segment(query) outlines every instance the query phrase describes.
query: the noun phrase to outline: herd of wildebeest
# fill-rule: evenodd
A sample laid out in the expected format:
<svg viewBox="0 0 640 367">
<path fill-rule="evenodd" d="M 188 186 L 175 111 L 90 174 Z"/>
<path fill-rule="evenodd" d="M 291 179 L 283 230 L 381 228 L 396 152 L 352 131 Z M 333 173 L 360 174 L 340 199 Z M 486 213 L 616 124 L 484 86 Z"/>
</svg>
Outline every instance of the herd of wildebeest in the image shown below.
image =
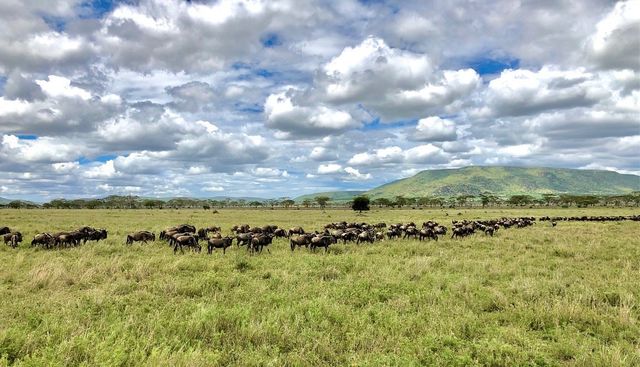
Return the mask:
<svg viewBox="0 0 640 367">
<path fill-rule="evenodd" d="M 198 252 L 202 250 L 202 242 L 207 248 L 208 254 L 212 254 L 215 249 L 222 249 L 224 254 L 235 240 L 237 247 L 245 246 L 252 253 L 260 253 L 271 244 L 275 238 L 287 238 L 292 252 L 301 246 L 313 251 L 320 247 L 328 251 L 330 245 L 341 242 L 345 244 L 352 242 L 357 244 L 396 239 L 435 240 L 450 233 L 452 238 L 463 238 L 477 233 L 492 236 L 500 229 L 521 228 L 533 225 L 536 221 L 535 217 L 525 217 L 505 218 L 485 220 L 453 220 L 450 229 L 431 220 L 422 223 L 420 227 L 415 222 L 388 224 L 382 222 L 377 224 L 337 222 L 327 224 L 321 231 L 308 232 L 299 226 L 286 229 L 274 225 L 252 226 L 245 224 L 232 226 L 230 235 L 224 236 L 219 226 L 204 227 L 199 229 L 192 225 L 184 224 L 167 228 L 159 233 L 158 239 L 167 241 L 175 253 L 183 253 L 185 248 Z M 108 233 L 107 229 L 98 229 L 88 226 L 84 226 L 75 230 L 52 233 L 45 232 L 36 234 L 31 242 L 32 247 L 37 246 L 47 249 L 74 247 L 87 242 L 107 239 Z M 619 221 L 640 221 L 640 215 L 620 216 L 540 217 L 537 221 L 549 222 L 553 228 L 561 221 L 583 221 L 596 222 Z M 16 248 L 24 239 L 20 231 L 13 231 L 8 227 L 0 227 L 0 234 L 6 245 Z M 130 245 L 136 242 L 146 243 L 150 241 L 156 241 L 156 234 L 150 231 L 137 231 L 126 236 L 125 244 Z"/>
</svg>

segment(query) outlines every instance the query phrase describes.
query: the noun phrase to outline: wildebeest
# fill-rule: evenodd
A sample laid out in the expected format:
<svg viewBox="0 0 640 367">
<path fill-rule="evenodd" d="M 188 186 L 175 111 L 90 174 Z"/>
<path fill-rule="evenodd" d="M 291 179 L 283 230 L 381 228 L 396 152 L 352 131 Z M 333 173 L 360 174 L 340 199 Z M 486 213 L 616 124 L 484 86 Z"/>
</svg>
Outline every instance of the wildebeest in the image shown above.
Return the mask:
<svg viewBox="0 0 640 367">
<path fill-rule="evenodd" d="M 0 227 L 0 235 L 3 235 L 11 233 L 11 229 L 10 228 L 5 226 L 6 227 Z"/>
<path fill-rule="evenodd" d="M 251 239 L 252 239 L 252 235 L 249 233 L 238 233 L 236 237 L 237 245 L 238 247 L 246 245 L 250 245 Z"/>
<path fill-rule="evenodd" d="M 19 232 L 12 232 L 2 235 L 5 245 L 8 245 L 14 248 L 16 248 L 21 241 L 22 243 L 22 234 Z"/>
<path fill-rule="evenodd" d="M 201 247 L 198 242 L 195 236 L 187 234 L 184 234 L 173 237 L 174 249 L 174 255 L 180 249 L 183 254 L 184 252 L 183 248 L 186 247 L 190 248 L 196 252 L 201 252 Z"/>
<path fill-rule="evenodd" d="M 126 240 L 126 244 L 130 245 L 134 242 L 142 242 L 147 245 L 147 241 L 153 241 L 157 240 L 155 234 L 149 231 L 139 231 L 131 234 L 127 235 Z"/>
<path fill-rule="evenodd" d="M 211 239 L 211 238 L 207 240 L 207 246 L 208 254 L 212 254 L 213 250 L 216 248 L 222 248 L 223 250 L 223 254 L 227 253 L 226 252 L 226 248 L 230 247 L 232 244 L 233 238 L 228 236 L 225 237 L 220 239 Z"/>
<path fill-rule="evenodd" d="M 303 234 L 304 235 L 298 235 L 290 237 L 289 241 L 290 243 L 291 251 L 294 251 L 296 247 L 301 247 L 303 246 L 308 248 L 309 245 L 311 241 L 311 235 L 307 235 Z"/>
<path fill-rule="evenodd" d="M 311 240 L 309 245 L 309 249 L 314 252 L 317 247 L 324 247 L 325 251 L 325 253 L 327 252 L 329 247 L 334 241 L 334 240 L 332 236 L 324 235 L 320 235 L 322 236 L 314 236 Z"/>
<path fill-rule="evenodd" d="M 221 228 L 217 226 L 211 226 L 209 227 L 201 228 L 197 231 L 198 237 L 205 240 L 208 235 L 208 233 L 213 233 L 222 231 L 221 230 Z"/>
<path fill-rule="evenodd" d="M 271 234 L 261 234 L 254 236 L 251 240 L 250 246 L 252 253 L 258 252 L 262 252 L 263 248 L 269 246 L 272 242 L 274 236 Z M 269 249 L 267 247 L 267 251 L 270 253 Z"/>
<path fill-rule="evenodd" d="M 45 247 L 45 248 L 49 248 L 53 246 L 55 241 L 54 237 L 49 233 L 38 233 L 40 234 L 36 234 L 31 242 L 31 246 L 35 246 L 39 245 Z"/>
<path fill-rule="evenodd" d="M 305 232 L 303 228 L 299 226 L 295 227 L 293 227 L 289 229 L 288 233 L 289 237 L 293 235 L 294 234 L 299 234 L 297 235 L 305 234 Z"/>
<path fill-rule="evenodd" d="M 438 241 L 438 238 L 435 232 L 430 228 L 424 228 L 419 231 L 419 233 L 418 237 L 421 242 L 424 239 L 432 239 L 436 241 Z"/>
<path fill-rule="evenodd" d="M 363 231 L 362 233 L 358 234 L 356 242 L 356 244 L 358 244 L 362 242 L 366 242 L 373 243 L 375 238 L 373 233 L 368 231 Z"/>
</svg>

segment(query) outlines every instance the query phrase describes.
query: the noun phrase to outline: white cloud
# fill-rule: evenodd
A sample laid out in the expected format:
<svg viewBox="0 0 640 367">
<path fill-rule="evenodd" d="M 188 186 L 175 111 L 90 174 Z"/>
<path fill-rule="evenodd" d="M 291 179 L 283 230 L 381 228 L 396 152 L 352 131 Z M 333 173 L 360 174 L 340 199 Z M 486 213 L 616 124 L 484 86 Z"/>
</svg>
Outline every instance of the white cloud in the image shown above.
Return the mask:
<svg viewBox="0 0 640 367">
<path fill-rule="evenodd" d="M 53 98 L 65 97 L 68 98 L 79 98 L 85 100 L 91 99 L 91 94 L 82 88 L 71 86 L 71 80 L 61 76 L 49 75 L 47 80 L 37 80 L 35 81 L 41 88 L 46 95 Z"/>
<path fill-rule="evenodd" d="M 204 191 L 209 192 L 220 192 L 224 191 L 224 188 L 221 186 L 207 186 L 201 189 Z"/>
<path fill-rule="evenodd" d="M 424 141 L 449 141 L 456 140 L 457 137 L 456 126 L 454 122 L 448 119 L 443 119 L 436 116 L 432 116 L 426 118 L 420 119 L 414 131 L 410 134 L 409 138 L 413 140 Z"/>
<path fill-rule="evenodd" d="M 565 109 L 584 106 L 590 106 L 609 96 L 609 92 L 602 85 L 601 81 L 596 80 L 595 76 L 581 68 L 573 70 L 560 70 L 550 67 L 544 67 L 536 72 L 524 69 L 503 71 L 499 77 L 491 81 L 483 97 L 486 106 L 475 113 L 479 116 L 514 116 L 534 114 L 542 111 L 556 109 Z"/>
<path fill-rule="evenodd" d="M 437 71 L 427 56 L 389 47 L 381 38 L 369 37 L 357 46 L 345 48 L 340 55 L 334 58 L 323 67 L 324 76 L 316 82 L 324 94 L 321 98 L 334 104 L 361 103 L 377 112 L 386 121 L 414 117 L 418 114 L 424 114 L 430 111 L 444 111 L 455 109 L 457 104 L 479 86 L 480 79 L 477 73 L 470 69 Z"/>
<path fill-rule="evenodd" d="M 359 122 L 355 121 L 349 113 L 322 105 L 308 107 L 295 105 L 291 98 L 286 91 L 276 94 L 271 94 L 267 99 L 264 106 L 266 116 L 267 116 L 266 126 L 290 134 L 286 136 L 320 136 L 340 133 L 348 129 L 362 126 Z"/>
<path fill-rule="evenodd" d="M 331 163 L 329 164 L 322 164 L 318 166 L 317 173 L 320 174 L 332 174 L 337 173 L 342 171 L 342 166 L 338 164 Z"/>
<path fill-rule="evenodd" d="M 622 69 L 627 68 L 636 70 L 640 70 L 640 57 L 638 53 L 640 42 L 639 36 L 640 32 L 640 2 L 635 0 L 617 2 L 615 6 L 596 26 L 596 31 L 589 39 L 587 45 L 588 52 L 592 59 L 600 66 L 607 69 Z"/>
<path fill-rule="evenodd" d="M 344 171 L 348 174 L 350 179 L 351 178 L 357 180 L 368 180 L 372 178 L 371 174 L 367 173 L 366 174 L 362 174 L 359 170 L 352 167 L 345 167 Z"/>
<path fill-rule="evenodd" d="M 83 176 L 87 178 L 94 179 L 106 179 L 114 177 L 117 173 L 114 164 L 114 160 L 109 160 L 103 163 L 92 167 L 83 172 Z"/>
</svg>

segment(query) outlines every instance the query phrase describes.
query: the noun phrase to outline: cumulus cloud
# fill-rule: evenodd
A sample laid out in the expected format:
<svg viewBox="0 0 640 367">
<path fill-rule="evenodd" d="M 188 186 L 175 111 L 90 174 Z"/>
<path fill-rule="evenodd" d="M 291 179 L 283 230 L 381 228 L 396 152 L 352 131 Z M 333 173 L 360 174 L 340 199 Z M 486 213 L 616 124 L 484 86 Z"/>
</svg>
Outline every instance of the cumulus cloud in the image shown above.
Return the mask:
<svg viewBox="0 0 640 367">
<path fill-rule="evenodd" d="M 483 97 L 484 106 L 477 111 L 477 116 L 516 116 L 533 114 L 548 110 L 592 106 L 600 100 L 609 97 L 609 91 L 602 87 L 601 82 L 592 74 L 587 72 L 582 68 L 571 70 L 560 70 L 550 67 L 544 67 L 536 72 L 524 69 L 503 71 L 499 77 L 491 81 Z"/>
<path fill-rule="evenodd" d="M 377 149 L 371 152 L 366 152 L 355 154 L 347 163 L 358 166 L 378 166 L 389 165 L 393 166 L 404 163 L 439 164 L 447 162 L 450 157 L 442 149 L 432 144 L 425 144 L 406 149 L 396 146 Z"/>
<path fill-rule="evenodd" d="M 381 38 L 369 37 L 357 46 L 345 48 L 342 53 L 334 58 L 323 67 L 324 74 L 317 82 L 323 93 L 322 98 L 332 103 L 341 104 L 358 102 L 375 111 L 386 121 L 413 117 L 432 111 L 445 111 L 457 108 L 454 104 L 467 96 L 479 86 L 480 78 L 473 69 L 449 70 L 436 70 L 427 56 L 389 47 Z"/>
<path fill-rule="evenodd" d="M 318 166 L 317 173 L 320 174 L 330 174 L 337 173 L 342 171 L 342 166 L 338 164 L 331 163 L 329 164 L 322 164 Z"/>
<path fill-rule="evenodd" d="M 415 130 L 410 133 L 409 138 L 413 140 L 422 141 L 451 141 L 457 139 L 457 135 L 456 126 L 454 122 L 448 119 L 443 119 L 436 116 L 433 116 L 425 118 L 419 120 Z"/>
<path fill-rule="evenodd" d="M 333 134 L 338 134 L 352 128 L 362 126 L 347 112 L 335 109 L 324 105 L 302 106 L 296 105 L 292 100 L 291 96 L 286 91 L 281 93 L 273 94 L 268 97 L 265 103 L 264 109 L 267 117 L 266 126 L 286 133 L 285 137 L 323 136 Z"/>
<path fill-rule="evenodd" d="M 587 43 L 587 50 L 589 55 L 597 65 L 605 69 L 629 69 L 640 70 L 640 57 L 638 57 L 638 52 L 640 45 L 640 2 L 633 0 L 617 2 L 615 6 L 596 26 L 596 31 L 589 39 Z"/>
</svg>

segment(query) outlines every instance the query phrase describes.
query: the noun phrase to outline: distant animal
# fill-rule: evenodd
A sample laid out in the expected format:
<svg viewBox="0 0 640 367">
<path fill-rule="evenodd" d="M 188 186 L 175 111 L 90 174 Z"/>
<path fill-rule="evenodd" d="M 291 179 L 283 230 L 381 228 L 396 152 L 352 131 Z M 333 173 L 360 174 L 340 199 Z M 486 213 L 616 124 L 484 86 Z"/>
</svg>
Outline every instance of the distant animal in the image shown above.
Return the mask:
<svg viewBox="0 0 640 367">
<path fill-rule="evenodd" d="M 207 242 L 207 246 L 208 254 L 212 254 L 214 249 L 218 248 L 222 248 L 223 250 L 223 254 L 227 253 L 226 252 L 226 248 L 230 247 L 232 244 L 233 238 L 228 236 L 223 238 L 217 239 L 208 239 Z"/>
<path fill-rule="evenodd" d="M 155 241 L 156 239 L 155 234 L 149 231 L 139 231 L 134 233 L 127 235 L 126 240 L 126 244 L 130 245 L 134 242 L 142 242 L 147 245 L 147 241 Z"/>
</svg>

